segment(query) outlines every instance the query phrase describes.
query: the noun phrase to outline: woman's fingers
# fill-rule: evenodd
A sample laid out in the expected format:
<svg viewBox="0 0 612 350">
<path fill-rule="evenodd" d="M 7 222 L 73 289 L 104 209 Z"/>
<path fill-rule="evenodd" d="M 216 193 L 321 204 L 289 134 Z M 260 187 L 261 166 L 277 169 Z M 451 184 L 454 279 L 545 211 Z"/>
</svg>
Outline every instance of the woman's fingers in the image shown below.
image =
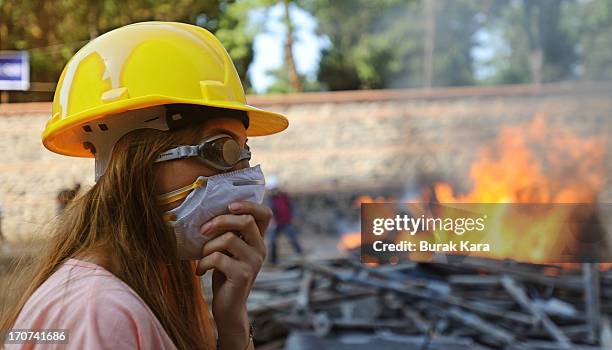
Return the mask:
<svg viewBox="0 0 612 350">
<path fill-rule="evenodd" d="M 202 226 L 200 233 L 206 236 L 213 238 L 226 232 L 235 232 L 241 235 L 247 243 L 255 248 L 259 253 L 265 253 L 265 244 L 261 234 L 254 218 L 252 215 L 244 214 L 239 215 L 229 214 L 217 216 Z"/>
<path fill-rule="evenodd" d="M 234 233 L 230 232 L 227 232 L 213 239 L 204 244 L 202 251 L 203 256 L 208 256 L 215 252 L 229 253 L 235 259 L 242 261 L 259 270 L 263 264 L 263 255 L 250 246 Z"/>
<path fill-rule="evenodd" d="M 252 202 L 244 201 L 234 202 L 229 205 L 229 209 L 232 214 L 249 214 L 253 216 L 258 227 L 260 232 L 264 235 L 270 222 L 272 218 L 272 210 L 268 207 L 264 205 Z"/>
<path fill-rule="evenodd" d="M 205 257 L 199 261 L 195 272 L 200 276 L 210 269 L 215 269 L 223 273 L 227 279 L 234 282 L 239 285 L 248 285 L 255 277 L 257 271 L 252 268 L 249 264 L 235 260 L 220 252 L 213 252 L 213 253 Z"/>
</svg>

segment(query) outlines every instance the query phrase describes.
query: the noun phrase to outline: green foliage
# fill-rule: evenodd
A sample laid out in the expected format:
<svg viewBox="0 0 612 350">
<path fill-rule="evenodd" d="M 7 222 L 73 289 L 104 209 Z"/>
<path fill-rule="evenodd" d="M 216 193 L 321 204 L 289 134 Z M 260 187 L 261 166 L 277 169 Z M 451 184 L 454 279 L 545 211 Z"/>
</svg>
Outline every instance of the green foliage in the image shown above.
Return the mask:
<svg viewBox="0 0 612 350">
<path fill-rule="evenodd" d="M 577 79 L 612 79 L 612 0 L 429 0 L 434 8 L 435 32 L 431 65 L 431 86 L 549 82 Z M 428 33 L 426 29 L 433 19 L 426 16 L 427 0 L 393 1 L 304 0 L 299 3 L 317 18 L 319 34 L 327 36 L 333 45 L 323 52 L 318 75 L 320 82 L 330 90 L 373 88 L 419 87 L 427 85 L 426 44 Z M 474 70 L 483 68 L 474 64 L 473 50 L 478 44 L 475 40 L 476 33 L 484 31 L 493 37 L 498 48 L 487 66 L 493 72 L 483 80 L 476 80 Z"/>
<path fill-rule="evenodd" d="M 262 6 L 262 0 L 247 0 L 234 3 L 225 7 L 225 11 L 220 16 L 216 26 L 210 28 L 220 40 L 230 55 L 242 80 L 245 90 L 249 90 L 251 86 L 248 76 L 248 69 L 254 57 L 253 45 L 256 34 L 262 30 L 262 23 L 253 23 L 248 19 L 249 11 L 255 8 Z"/>
<path fill-rule="evenodd" d="M 331 45 L 322 51 L 316 82 L 299 76 L 304 90 L 334 90 L 447 86 L 543 82 L 551 82 L 576 79 L 593 80 L 612 79 L 612 0 L 290 0 L 296 5 L 311 13 L 317 20 L 317 33 L 328 38 Z M 68 59 L 89 40 L 105 32 L 129 23 L 150 20 L 180 21 L 205 27 L 215 33 L 232 57 L 246 90 L 251 90 L 247 72 L 254 57 L 253 45 L 256 35 L 264 29 L 264 22 L 254 23 L 251 14 L 254 9 L 267 10 L 282 0 L 176 0 L 171 2 L 158 0 L 0 0 L 0 49 L 29 50 L 31 59 L 31 80 L 38 82 L 55 82 Z M 476 34 L 486 32 L 497 48 L 489 62 L 485 62 L 491 73 L 483 80 L 476 79 L 481 60 L 475 62 Z M 289 77 L 290 65 L 286 63 L 268 73 L 276 80 L 269 90 L 280 93 L 293 91 Z M 290 27 L 296 24 L 284 23 Z"/>
<path fill-rule="evenodd" d="M 327 36 L 332 43 L 332 47 L 323 52 L 319 73 L 319 80 L 331 90 L 392 87 L 390 88 L 416 87 L 424 85 L 424 42 L 426 22 L 424 15 L 424 1 L 369 1 L 365 0 L 349 1 L 309 0 L 301 3 L 304 8 L 313 13 L 319 22 L 318 33 Z M 489 1 L 464 0 L 439 1 L 435 14 L 436 18 L 432 85 L 466 85 L 474 83 L 470 50 L 473 46 L 472 38 L 479 26 L 477 15 L 483 8 L 487 10 Z"/>
<path fill-rule="evenodd" d="M 70 57 L 90 39 L 115 28 L 131 23 L 150 20 L 176 21 L 201 25 L 214 32 L 221 31 L 218 35 L 236 62 L 239 75 L 246 81 L 246 72 L 253 57 L 252 45 L 255 34 L 253 30 L 247 30 L 245 4 L 237 4 L 228 0 L 179 0 L 171 2 L 156 0 L 66 0 L 58 1 L 26 0 L 1 0 L 0 5 L 0 49 L 30 50 L 31 60 L 31 81 L 57 81 L 62 69 Z M 207 21 L 201 21 L 204 16 Z"/>
<path fill-rule="evenodd" d="M 580 69 L 583 74 L 583 78 L 589 80 L 607 80 L 612 79 L 612 0 L 599 0 L 597 1 L 589 1 L 583 4 L 574 4 L 569 10 L 575 13 L 580 20 L 568 25 L 576 32 L 575 36 L 577 40 L 581 59 Z"/>
<path fill-rule="evenodd" d="M 292 86 L 289 78 L 288 69 L 284 64 L 279 67 L 268 71 L 266 73 L 273 78 L 273 83 L 266 89 L 266 93 L 273 94 L 283 94 L 295 92 Z M 322 87 L 318 81 L 313 81 L 302 75 L 300 75 L 299 78 L 303 87 L 303 92 L 310 92 L 321 91 Z"/>
<path fill-rule="evenodd" d="M 563 18 L 575 15 L 571 13 L 568 0 L 550 0 L 532 1 L 526 0 L 509 2 L 498 0 L 504 4 L 497 15 L 490 24 L 493 28 L 498 29 L 507 46 L 505 50 L 498 52 L 495 58 L 497 74 L 492 78 L 495 83 L 519 83 L 538 82 L 550 82 L 570 79 L 574 78 L 574 68 L 577 62 L 576 47 L 575 43 L 572 39 L 572 34 L 563 23 Z"/>
<path fill-rule="evenodd" d="M 403 1 L 388 0 L 384 1 L 352 0 L 311 0 L 298 3 L 304 8 L 312 13 L 318 20 L 318 33 L 327 36 L 333 45 L 322 53 L 318 78 L 329 90 L 337 90 L 367 88 L 380 88 L 392 80 L 397 80 L 405 71 L 405 63 L 419 50 L 411 40 L 406 40 L 415 29 L 419 30 L 418 15 L 410 10 L 414 7 L 414 1 L 407 4 Z"/>
</svg>

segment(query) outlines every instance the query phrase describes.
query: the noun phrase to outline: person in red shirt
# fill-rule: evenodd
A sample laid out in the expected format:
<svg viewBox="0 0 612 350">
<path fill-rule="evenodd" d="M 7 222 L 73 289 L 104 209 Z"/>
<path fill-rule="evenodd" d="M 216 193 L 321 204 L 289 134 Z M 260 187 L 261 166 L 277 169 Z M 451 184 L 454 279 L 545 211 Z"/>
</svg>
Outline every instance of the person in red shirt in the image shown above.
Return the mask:
<svg viewBox="0 0 612 350">
<path fill-rule="evenodd" d="M 298 233 L 293 221 L 294 215 L 292 201 L 289 195 L 278 187 L 278 180 L 272 175 L 267 182 L 267 186 L 270 191 L 270 196 L 268 200 L 268 204 L 272 210 L 273 214 L 274 226 L 268 231 L 268 239 L 270 262 L 276 265 L 278 261 L 277 250 L 277 240 L 279 235 L 284 232 L 293 248 L 297 254 L 302 255 L 303 251 L 297 237 Z"/>
</svg>

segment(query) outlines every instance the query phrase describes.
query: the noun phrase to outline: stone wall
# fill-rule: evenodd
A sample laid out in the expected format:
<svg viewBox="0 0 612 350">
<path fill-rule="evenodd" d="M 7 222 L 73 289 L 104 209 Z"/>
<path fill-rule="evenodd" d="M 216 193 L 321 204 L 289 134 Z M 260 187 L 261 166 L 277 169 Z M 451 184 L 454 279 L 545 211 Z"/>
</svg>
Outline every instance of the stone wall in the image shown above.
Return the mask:
<svg viewBox="0 0 612 350">
<path fill-rule="evenodd" d="M 321 197 L 326 204 L 339 200 L 347 202 L 357 194 L 384 192 L 401 196 L 402 187 L 413 182 L 419 173 L 432 172 L 469 187 L 467 173 L 479 147 L 494 140 L 501 125 L 511 125 L 530 120 L 536 114 L 545 115 L 549 123 L 561 125 L 578 134 L 588 136 L 597 134 L 612 135 L 612 84 L 563 84 L 537 87 L 517 86 L 482 88 L 453 88 L 426 90 L 395 90 L 300 94 L 285 96 L 250 97 L 249 103 L 287 114 L 290 119 L 290 127 L 282 133 L 264 138 L 252 138 L 250 142 L 254 155 L 252 164 L 260 163 L 265 173 L 278 175 L 283 185 L 296 195 L 304 218 L 317 226 L 324 227 L 334 219 L 328 210 L 311 209 Z M 4 207 L 3 228 L 6 236 L 14 240 L 30 237 L 55 214 L 55 197 L 59 189 L 72 186 L 79 181 L 86 189 L 93 184 L 93 160 L 59 156 L 44 149 L 40 142 L 40 133 L 51 111 L 48 103 L 0 105 L 0 201 Z M 325 212 L 326 220 L 308 219 L 312 211 Z M 610 157 L 608 153 L 608 174 L 612 173 Z M 349 202 L 342 206 L 349 209 Z"/>
</svg>

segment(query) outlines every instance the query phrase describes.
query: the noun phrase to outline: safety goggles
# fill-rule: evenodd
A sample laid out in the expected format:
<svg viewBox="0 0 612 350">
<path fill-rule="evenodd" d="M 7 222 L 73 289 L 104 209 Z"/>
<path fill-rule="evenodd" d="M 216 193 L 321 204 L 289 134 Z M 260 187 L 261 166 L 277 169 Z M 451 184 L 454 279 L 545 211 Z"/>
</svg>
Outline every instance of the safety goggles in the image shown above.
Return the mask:
<svg viewBox="0 0 612 350">
<path fill-rule="evenodd" d="M 224 134 L 218 134 L 205 139 L 198 145 L 192 145 L 180 146 L 166 151 L 162 153 L 156 158 L 155 162 L 162 162 L 177 159 L 181 159 L 191 157 L 198 157 L 203 163 L 212 168 L 219 170 L 226 171 L 232 169 L 239 161 L 251 159 L 251 153 L 248 149 L 240 147 L 237 141 L 233 139 L 230 135 Z"/>
</svg>

